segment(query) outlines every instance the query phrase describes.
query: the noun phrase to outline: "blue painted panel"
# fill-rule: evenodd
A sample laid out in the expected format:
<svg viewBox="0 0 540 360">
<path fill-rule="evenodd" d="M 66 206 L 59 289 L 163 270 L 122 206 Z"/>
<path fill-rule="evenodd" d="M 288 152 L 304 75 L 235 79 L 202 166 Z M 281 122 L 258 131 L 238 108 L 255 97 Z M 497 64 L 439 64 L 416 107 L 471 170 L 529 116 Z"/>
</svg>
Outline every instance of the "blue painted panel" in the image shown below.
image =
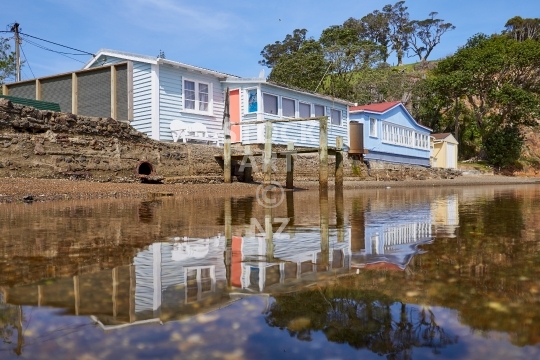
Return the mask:
<svg viewBox="0 0 540 360">
<path fill-rule="evenodd" d="M 149 64 L 137 62 L 133 62 L 133 114 L 134 118 L 131 124 L 135 129 L 148 135 L 150 137 L 152 133 L 151 126 L 151 116 L 152 118 L 151 109 L 152 94 L 151 83 L 151 65 Z"/>
<path fill-rule="evenodd" d="M 425 166 L 429 166 L 430 153 L 430 149 L 422 149 L 383 142 L 383 129 L 382 124 L 385 122 L 399 126 L 429 136 L 430 131 L 418 125 L 401 106 L 398 106 L 382 114 L 378 114 L 366 112 L 350 114 L 351 121 L 356 121 L 364 123 L 364 147 L 370 152 L 365 157 L 366 159 L 386 161 L 395 163 L 414 164 Z M 370 118 L 377 118 L 377 137 L 370 136 Z"/>
</svg>

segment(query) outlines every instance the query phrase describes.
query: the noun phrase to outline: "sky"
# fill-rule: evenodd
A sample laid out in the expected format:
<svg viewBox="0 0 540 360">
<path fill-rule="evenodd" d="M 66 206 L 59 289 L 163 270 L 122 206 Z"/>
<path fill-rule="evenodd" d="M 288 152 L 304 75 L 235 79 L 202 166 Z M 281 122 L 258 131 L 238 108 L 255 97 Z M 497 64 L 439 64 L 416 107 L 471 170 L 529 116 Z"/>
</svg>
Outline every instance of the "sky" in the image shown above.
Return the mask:
<svg viewBox="0 0 540 360">
<path fill-rule="evenodd" d="M 262 67 L 258 63 L 261 51 L 267 44 L 282 40 L 296 28 L 307 28 L 308 36 L 319 37 L 322 30 L 332 25 L 341 24 L 350 17 L 359 18 L 394 1 L 384 0 L 354 0 L 312 1 L 304 0 L 238 1 L 133 0 L 2 0 L 0 16 L 0 30 L 8 30 L 11 23 L 18 22 L 23 33 L 92 53 L 104 48 L 155 56 L 162 50 L 168 59 L 244 77 L 258 77 Z M 540 17 L 540 6 L 537 0 L 407 0 L 405 4 L 408 8 L 411 19 L 425 19 L 432 10 L 438 12 L 438 17 L 455 25 L 456 29 L 444 35 L 441 42 L 431 54 L 430 59 L 435 59 L 452 54 L 473 35 L 480 32 L 490 34 L 501 31 L 509 18 L 518 15 L 524 17 Z M 79 61 L 40 48 L 23 40 L 22 48 L 27 61 L 22 73 L 22 79 L 29 79 L 81 69 L 91 56 L 69 56 Z M 72 52 L 31 38 L 30 40 L 56 50 Z M 405 63 L 415 62 L 417 58 L 406 58 Z M 0 33 L 4 37 L 11 37 L 11 33 Z M 389 62 L 395 62 L 395 57 L 390 57 Z M 265 75 L 271 71 L 266 68 Z"/>
</svg>

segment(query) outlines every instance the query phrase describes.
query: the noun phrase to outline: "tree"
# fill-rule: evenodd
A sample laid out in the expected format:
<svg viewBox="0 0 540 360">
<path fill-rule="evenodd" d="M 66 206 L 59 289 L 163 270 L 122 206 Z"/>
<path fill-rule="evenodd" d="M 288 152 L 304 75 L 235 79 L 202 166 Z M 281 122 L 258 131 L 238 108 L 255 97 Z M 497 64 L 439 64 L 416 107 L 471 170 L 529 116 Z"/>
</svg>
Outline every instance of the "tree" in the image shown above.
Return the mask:
<svg viewBox="0 0 540 360">
<path fill-rule="evenodd" d="M 433 78 L 427 80 L 429 86 L 419 102 L 418 112 L 430 113 L 440 121 L 446 117 L 447 123 L 453 115 L 457 122 L 468 135 L 479 136 L 484 149 L 487 141 L 493 136 L 514 127 L 527 126 L 537 126 L 537 121 L 540 117 L 540 42 L 529 39 L 520 42 L 504 35 L 496 35 L 488 36 L 480 34 L 473 37 L 452 56 L 440 61 L 432 74 Z M 491 153 L 487 155 L 490 162 L 503 164 Z"/>
<path fill-rule="evenodd" d="M 303 43 L 298 51 L 288 54 L 283 54 L 277 61 L 273 67 L 268 80 L 278 83 L 311 91 L 315 91 L 322 81 L 329 64 L 325 59 L 323 51 L 320 43 L 310 38 Z"/>
<path fill-rule="evenodd" d="M 354 100 L 354 85 L 355 79 L 359 71 L 370 69 L 381 61 L 383 57 L 384 48 L 372 41 L 363 39 L 359 39 L 355 31 L 349 27 L 339 26 L 335 25 L 323 30 L 319 41 L 322 46 L 325 57 L 329 64 L 329 81 L 326 85 L 325 92 L 330 95 L 350 100 Z"/>
<path fill-rule="evenodd" d="M 523 41 L 527 39 L 538 40 L 540 39 L 540 18 L 522 18 L 519 16 L 515 16 L 507 21 L 505 25 L 505 30 L 502 32 L 505 33 L 512 38 L 517 41 Z"/>
<path fill-rule="evenodd" d="M 440 43 L 442 35 L 448 31 L 454 30 L 455 26 L 450 23 L 446 23 L 441 19 L 436 19 L 437 12 L 430 12 L 429 18 L 420 21 L 414 20 L 410 22 L 410 29 L 408 42 L 410 47 L 409 48 L 413 53 L 414 55 L 418 56 L 420 61 L 424 61 L 428 58 L 435 46 Z"/>
<path fill-rule="evenodd" d="M 283 41 L 276 41 L 275 43 L 266 45 L 263 49 L 260 54 L 264 59 L 259 61 L 259 64 L 271 68 L 275 66 L 280 58 L 285 55 L 289 55 L 293 54 L 298 51 L 306 40 L 307 30 L 305 29 L 295 29 L 292 35 L 288 33 Z"/>
<path fill-rule="evenodd" d="M 410 25 L 409 14 L 407 11 L 408 7 L 404 6 L 405 1 L 399 1 L 393 5 L 389 4 L 383 7 L 382 11 L 383 15 L 388 20 L 389 33 L 388 37 L 392 50 L 396 51 L 397 61 L 397 66 L 402 65 L 404 55 L 409 48 L 409 35 L 412 30 Z"/>
<path fill-rule="evenodd" d="M 15 52 L 10 51 L 11 48 L 9 43 L 9 39 L 4 38 L 0 38 L 0 84 L 4 84 L 6 80 L 14 79 L 16 72 Z"/>
<path fill-rule="evenodd" d="M 508 125 L 501 128 L 495 129 L 489 133 L 487 135 L 483 145 L 485 151 L 492 164 L 500 168 L 513 164 L 518 160 L 521 154 L 524 138 L 517 126 Z"/>
</svg>

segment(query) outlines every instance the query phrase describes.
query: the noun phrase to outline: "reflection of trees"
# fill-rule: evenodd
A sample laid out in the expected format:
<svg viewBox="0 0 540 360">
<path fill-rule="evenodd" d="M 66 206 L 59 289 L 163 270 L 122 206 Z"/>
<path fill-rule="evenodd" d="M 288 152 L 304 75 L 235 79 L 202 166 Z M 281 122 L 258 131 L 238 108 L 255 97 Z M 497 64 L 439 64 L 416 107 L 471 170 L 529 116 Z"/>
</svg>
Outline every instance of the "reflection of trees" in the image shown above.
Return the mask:
<svg viewBox="0 0 540 360">
<path fill-rule="evenodd" d="M 397 357 L 410 358 L 414 347 L 431 347 L 434 353 L 439 353 L 443 347 L 457 343 L 457 337 L 446 334 L 445 330 L 437 324 L 434 313 L 430 310 L 400 303 L 377 291 L 352 289 L 338 285 L 324 289 L 310 290 L 297 293 L 277 296 L 266 313 L 266 324 L 288 331 L 290 335 L 304 341 L 311 341 L 311 331 L 322 331 L 329 341 L 346 344 L 358 349 L 368 349 L 380 355 L 388 355 L 389 360 Z"/>
<path fill-rule="evenodd" d="M 0 304 L 0 339 L 2 339 L 3 343 L 11 344 L 13 335 L 16 330 L 17 316 L 17 310 L 16 306 L 3 304 Z"/>
<path fill-rule="evenodd" d="M 21 353 L 22 340 L 21 325 L 24 320 L 22 315 L 22 311 L 20 306 L 16 306 L 12 305 L 4 304 L 0 301 L 0 338 L 4 344 L 14 344 L 14 335 L 16 331 L 18 335 L 17 343 L 17 347 L 13 351 L 18 355 L 22 354 Z"/>
</svg>

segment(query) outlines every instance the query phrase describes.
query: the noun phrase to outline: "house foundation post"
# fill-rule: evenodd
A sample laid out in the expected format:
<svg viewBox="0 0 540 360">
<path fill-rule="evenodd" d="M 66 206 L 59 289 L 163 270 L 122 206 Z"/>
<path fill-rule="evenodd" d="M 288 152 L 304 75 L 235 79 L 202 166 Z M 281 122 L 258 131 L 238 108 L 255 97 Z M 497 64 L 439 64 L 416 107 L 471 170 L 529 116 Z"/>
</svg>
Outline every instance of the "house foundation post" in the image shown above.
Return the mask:
<svg viewBox="0 0 540 360">
<path fill-rule="evenodd" d="M 322 191 L 327 190 L 328 186 L 328 117 L 324 116 L 326 117 L 321 117 L 319 121 L 320 127 L 319 135 L 320 139 L 319 150 L 319 189 Z"/>
<path fill-rule="evenodd" d="M 342 191 L 343 189 L 343 138 L 340 136 L 336 136 L 336 143 L 335 166 L 335 192 Z"/>
<path fill-rule="evenodd" d="M 272 162 L 272 123 L 269 121 L 265 121 L 265 140 L 263 165 L 264 177 L 264 185 L 267 186 L 271 184 Z"/>
<path fill-rule="evenodd" d="M 286 189 L 293 189 L 294 187 L 293 181 L 294 173 L 294 159 L 292 153 L 287 155 L 286 160 L 287 158 L 287 166 L 286 185 Z M 289 142 L 287 146 L 287 150 L 291 152 L 294 150 L 294 144 L 293 142 Z"/>
</svg>

